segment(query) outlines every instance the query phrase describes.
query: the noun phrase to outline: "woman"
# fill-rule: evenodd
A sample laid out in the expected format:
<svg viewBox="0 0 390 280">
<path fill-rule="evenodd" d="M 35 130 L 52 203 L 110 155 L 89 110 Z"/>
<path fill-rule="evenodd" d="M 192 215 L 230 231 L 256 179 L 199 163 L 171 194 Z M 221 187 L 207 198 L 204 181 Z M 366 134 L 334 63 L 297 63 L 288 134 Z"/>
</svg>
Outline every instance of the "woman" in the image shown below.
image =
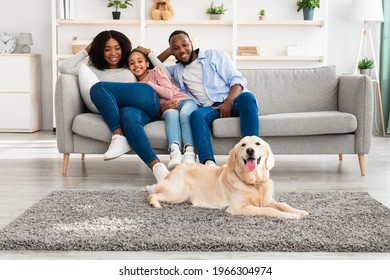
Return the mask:
<svg viewBox="0 0 390 280">
<path fill-rule="evenodd" d="M 116 158 L 127 152 L 131 149 L 129 143 L 139 155 L 143 149 L 149 151 L 153 151 L 151 158 L 147 163 L 152 170 L 157 180 L 163 179 L 169 172 L 166 167 L 162 164 L 152 149 L 143 127 L 146 124 L 157 119 L 160 105 L 158 96 L 149 85 L 137 83 L 128 83 L 137 81 L 135 77 L 127 67 L 128 62 L 127 60 L 132 48 L 130 40 L 123 34 L 117 31 L 111 30 L 99 33 L 88 47 L 63 62 L 59 67 L 59 72 L 77 75 L 80 63 L 89 55 L 89 61 L 88 65 L 101 82 L 94 85 L 91 89 L 91 98 L 99 112 L 109 127 L 112 133 L 112 140 L 109 149 L 104 155 L 105 160 Z M 150 52 L 149 57 L 154 65 L 164 65 Z M 140 143 L 132 139 L 140 139 L 140 137 L 144 140 Z M 126 128 L 122 128 L 122 123 L 126 123 Z M 127 129 L 129 137 L 124 136 Z"/>
</svg>

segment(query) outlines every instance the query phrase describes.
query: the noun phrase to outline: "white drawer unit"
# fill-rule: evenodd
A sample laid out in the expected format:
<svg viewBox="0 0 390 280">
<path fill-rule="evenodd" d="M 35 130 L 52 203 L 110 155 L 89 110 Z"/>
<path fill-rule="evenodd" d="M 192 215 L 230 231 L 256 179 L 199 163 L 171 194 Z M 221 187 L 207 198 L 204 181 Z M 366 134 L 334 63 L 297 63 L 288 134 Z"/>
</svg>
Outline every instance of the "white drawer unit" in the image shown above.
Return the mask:
<svg viewBox="0 0 390 280">
<path fill-rule="evenodd" d="M 40 55 L 34 54 L 0 54 L 0 132 L 34 132 L 41 129 L 41 97 L 40 74 Z"/>
</svg>

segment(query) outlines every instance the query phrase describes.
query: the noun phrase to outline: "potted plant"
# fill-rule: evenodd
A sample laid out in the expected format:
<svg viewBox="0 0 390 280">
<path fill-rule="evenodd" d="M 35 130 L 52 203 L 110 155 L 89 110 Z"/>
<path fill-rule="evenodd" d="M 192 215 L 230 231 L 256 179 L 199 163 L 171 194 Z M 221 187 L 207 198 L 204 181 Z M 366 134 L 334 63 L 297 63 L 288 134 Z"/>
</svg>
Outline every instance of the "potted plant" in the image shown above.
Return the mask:
<svg viewBox="0 0 390 280">
<path fill-rule="evenodd" d="M 303 10 L 304 20 L 311 20 L 313 19 L 314 11 L 315 8 L 320 8 L 320 0 L 298 0 L 297 3 L 297 12 Z"/>
<path fill-rule="evenodd" d="M 357 66 L 360 71 L 361 74 L 364 74 L 370 76 L 371 72 L 372 67 L 373 69 L 374 64 L 374 60 L 366 57 L 364 58 L 358 62 L 358 66 Z"/>
<path fill-rule="evenodd" d="M 107 7 L 115 7 L 115 11 L 112 12 L 113 18 L 114 20 L 120 19 L 120 14 L 122 13 L 118 10 L 121 9 L 125 9 L 129 6 L 134 6 L 129 2 L 133 0 L 108 0 L 109 3 L 108 3 Z"/>
<path fill-rule="evenodd" d="M 260 9 L 259 14 L 259 20 L 265 20 L 265 9 Z"/>
<path fill-rule="evenodd" d="M 210 15 L 210 19 L 212 20 L 216 20 L 221 18 L 221 16 L 228 10 L 224 8 L 224 4 L 219 5 L 214 5 L 214 2 L 212 1 L 209 8 L 207 8 L 206 13 Z"/>
</svg>

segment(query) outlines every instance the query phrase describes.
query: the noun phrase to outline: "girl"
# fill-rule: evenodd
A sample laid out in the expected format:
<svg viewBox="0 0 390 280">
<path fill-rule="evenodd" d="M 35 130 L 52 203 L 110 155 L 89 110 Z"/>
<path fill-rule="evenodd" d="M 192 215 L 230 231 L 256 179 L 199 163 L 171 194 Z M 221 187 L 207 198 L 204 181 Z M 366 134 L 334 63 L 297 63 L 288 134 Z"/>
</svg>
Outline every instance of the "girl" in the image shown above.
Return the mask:
<svg viewBox="0 0 390 280">
<path fill-rule="evenodd" d="M 193 111 L 197 109 L 197 105 L 188 95 L 181 92 L 171 81 L 165 72 L 161 67 L 156 67 L 149 69 L 150 64 L 145 54 L 136 49 L 130 53 L 128 63 L 129 69 L 140 82 L 148 84 L 156 91 L 160 98 L 160 103 L 162 110 L 162 118 L 166 123 L 166 132 L 169 144 L 170 160 L 168 164 L 168 169 L 174 169 L 179 163 L 191 164 L 195 162 L 196 156 L 194 151 L 192 134 L 190 124 L 190 116 Z M 168 100 L 180 103 L 177 108 L 163 111 L 164 105 Z M 184 149 L 184 155 L 182 161 L 182 146 Z"/>
</svg>

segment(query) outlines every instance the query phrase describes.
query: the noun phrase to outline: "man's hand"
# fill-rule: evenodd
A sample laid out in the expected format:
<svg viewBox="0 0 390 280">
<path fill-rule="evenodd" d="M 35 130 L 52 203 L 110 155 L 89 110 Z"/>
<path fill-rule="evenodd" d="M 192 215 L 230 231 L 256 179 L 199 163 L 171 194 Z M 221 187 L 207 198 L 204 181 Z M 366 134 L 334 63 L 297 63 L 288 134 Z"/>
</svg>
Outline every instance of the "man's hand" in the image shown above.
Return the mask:
<svg viewBox="0 0 390 280">
<path fill-rule="evenodd" d="M 217 106 L 213 107 L 212 108 L 216 110 L 220 110 L 220 118 L 224 118 L 229 117 L 231 116 L 232 104 L 232 103 L 234 103 L 227 100 L 225 102 Z"/>
<path fill-rule="evenodd" d="M 160 110 L 161 114 L 167 110 L 170 109 L 174 109 L 179 107 L 180 106 L 180 102 L 178 101 L 169 101 L 167 102 L 160 107 Z"/>
</svg>

